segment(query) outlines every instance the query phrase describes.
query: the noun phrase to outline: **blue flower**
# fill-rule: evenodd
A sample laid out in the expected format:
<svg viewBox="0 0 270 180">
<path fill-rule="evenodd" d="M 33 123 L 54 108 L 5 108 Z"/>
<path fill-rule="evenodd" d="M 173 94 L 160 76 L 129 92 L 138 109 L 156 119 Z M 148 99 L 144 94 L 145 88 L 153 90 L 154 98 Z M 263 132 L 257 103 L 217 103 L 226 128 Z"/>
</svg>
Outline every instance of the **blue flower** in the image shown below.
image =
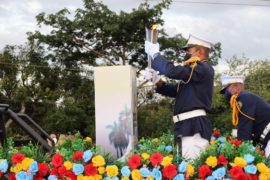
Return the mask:
<svg viewBox="0 0 270 180">
<path fill-rule="evenodd" d="M 21 171 L 17 173 L 16 176 L 16 180 L 24 180 L 28 179 L 28 176 L 26 172 L 25 171 Z"/>
<path fill-rule="evenodd" d="M 216 179 L 220 179 L 224 177 L 226 173 L 226 171 L 225 167 L 221 167 L 223 168 L 219 168 L 214 171 L 213 170 L 212 176 Z"/>
<path fill-rule="evenodd" d="M 119 178 L 117 177 L 112 177 L 111 180 L 119 180 Z"/>
<path fill-rule="evenodd" d="M 245 167 L 244 168 L 245 172 L 249 174 L 256 174 L 257 170 L 256 166 L 252 164 L 253 165 L 248 165 Z"/>
<path fill-rule="evenodd" d="M 214 180 L 216 179 L 212 176 L 208 176 L 205 180 Z"/>
<path fill-rule="evenodd" d="M 130 175 L 130 170 L 128 166 L 125 166 L 121 168 L 121 172 L 124 177 L 129 177 Z"/>
<path fill-rule="evenodd" d="M 152 171 L 152 175 L 155 179 L 156 180 L 162 180 L 162 175 L 161 171 L 157 170 L 159 169 L 154 168 Z"/>
<path fill-rule="evenodd" d="M 212 136 L 211 135 L 211 140 L 216 140 L 216 137 Z"/>
<path fill-rule="evenodd" d="M 172 152 L 172 148 L 173 150 L 172 146 L 168 145 L 170 146 L 166 146 L 165 149 L 166 151 L 171 152 Z"/>
<path fill-rule="evenodd" d="M 173 180 L 185 180 L 184 175 L 184 174 L 179 173 L 178 175 L 173 178 Z"/>
<path fill-rule="evenodd" d="M 245 154 L 244 156 L 244 160 L 248 163 L 252 163 L 254 160 L 255 159 L 254 156 L 253 156 L 250 154 Z"/>
<path fill-rule="evenodd" d="M 30 170 L 32 175 L 33 175 L 37 174 L 35 173 L 38 172 L 38 165 L 37 161 L 35 161 L 29 166 L 29 170 Z"/>
<path fill-rule="evenodd" d="M 54 175 L 50 175 L 48 178 L 48 180 L 58 180 L 58 178 Z"/>
<path fill-rule="evenodd" d="M 226 138 L 222 136 L 217 139 L 222 143 L 224 143 L 226 140 Z"/>
<path fill-rule="evenodd" d="M 73 171 L 75 175 L 77 175 L 82 174 L 84 170 L 84 166 L 81 164 L 74 164 L 73 167 L 72 171 Z"/>
<path fill-rule="evenodd" d="M 5 159 L 1 161 L 0 164 L 0 170 L 3 172 L 1 173 L 6 173 L 6 172 L 8 168 L 8 164 L 6 159 Z"/>
<path fill-rule="evenodd" d="M 92 157 L 93 153 L 92 154 L 91 150 L 88 150 L 84 152 L 83 157 L 84 162 L 88 162 Z"/>
<path fill-rule="evenodd" d="M 148 168 L 140 168 L 140 172 L 141 176 L 145 178 L 146 177 L 150 176 L 150 170 L 149 172 Z"/>
<path fill-rule="evenodd" d="M 182 161 L 180 165 L 179 163 L 178 170 L 179 172 L 184 173 L 186 171 L 187 167 L 187 163 L 184 161 Z"/>
</svg>

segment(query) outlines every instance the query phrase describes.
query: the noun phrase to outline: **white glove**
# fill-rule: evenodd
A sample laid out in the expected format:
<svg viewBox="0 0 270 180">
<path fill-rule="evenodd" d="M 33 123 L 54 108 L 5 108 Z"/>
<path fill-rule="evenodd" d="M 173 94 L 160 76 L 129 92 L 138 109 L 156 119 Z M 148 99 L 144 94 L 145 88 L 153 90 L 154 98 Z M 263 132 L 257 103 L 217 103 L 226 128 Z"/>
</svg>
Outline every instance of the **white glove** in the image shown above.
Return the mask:
<svg viewBox="0 0 270 180">
<path fill-rule="evenodd" d="M 154 59 L 154 55 L 157 53 L 159 53 L 159 47 L 160 49 L 159 44 L 160 43 L 155 43 L 155 44 L 148 41 L 145 41 L 145 52 L 150 56 L 151 56 L 152 59 Z"/>
<path fill-rule="evenodd" d="M 161 79 L 159 75 L 158 76 L 158 72 L 152 69 L 146 68 L 145 71 L 144 75 L 144 79 L 145 79 L 155 84 Z"/>
</svg>

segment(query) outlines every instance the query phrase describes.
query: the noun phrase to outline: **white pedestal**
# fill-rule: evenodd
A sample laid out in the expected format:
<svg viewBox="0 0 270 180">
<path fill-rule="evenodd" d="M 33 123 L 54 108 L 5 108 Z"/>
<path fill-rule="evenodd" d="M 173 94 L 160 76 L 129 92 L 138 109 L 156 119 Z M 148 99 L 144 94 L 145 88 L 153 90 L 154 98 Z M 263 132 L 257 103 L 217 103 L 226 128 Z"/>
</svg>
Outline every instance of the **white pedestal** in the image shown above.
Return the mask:
<svg viewBox="0 0 270 180">
<path fill-rule="evenodd" d="M 95 89 L 95 102 L 96 136 L 96 146 L 100 145 L 103 152 L 109 152 L 112 157 L 119 158 L 124 158 L 123 156 L 127 155 L 134 146 L 137 141 L 137 102 L 136 69 L 130 66 L 108 66 L 104 67 L 96 67 L 94 75 Z"/>
</svg>

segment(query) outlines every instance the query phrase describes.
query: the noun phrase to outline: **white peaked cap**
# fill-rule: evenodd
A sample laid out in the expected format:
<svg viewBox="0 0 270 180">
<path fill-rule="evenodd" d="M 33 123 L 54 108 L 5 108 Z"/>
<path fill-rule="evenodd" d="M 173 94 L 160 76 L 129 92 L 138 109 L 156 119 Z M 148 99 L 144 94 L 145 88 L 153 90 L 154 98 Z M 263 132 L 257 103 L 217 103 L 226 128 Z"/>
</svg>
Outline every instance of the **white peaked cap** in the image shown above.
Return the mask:
<svg viewBox="0 0 270 180">
<path fill-rule="evenodd" d="M 224 93 L 226 88 L 231 84 L 236 83 L 242 83 L 243 85 L 245 78 L 244 76 L 235 76 L 223 75 L 225 76 L 221 76 L 220 80 L 222 85 L 222 89 L 221 89 L 220 93 Z"/>
<path fill-rule="evenodd" d="M 182 48 L 185 50 L 192 47 L 197 45 L 205 47 L 211 49 L 214 45 L 214 44 L 210 42 L 199 38 L 192 35 L 189 35 L 189 38 L 187 44 Z"/>
</svg>

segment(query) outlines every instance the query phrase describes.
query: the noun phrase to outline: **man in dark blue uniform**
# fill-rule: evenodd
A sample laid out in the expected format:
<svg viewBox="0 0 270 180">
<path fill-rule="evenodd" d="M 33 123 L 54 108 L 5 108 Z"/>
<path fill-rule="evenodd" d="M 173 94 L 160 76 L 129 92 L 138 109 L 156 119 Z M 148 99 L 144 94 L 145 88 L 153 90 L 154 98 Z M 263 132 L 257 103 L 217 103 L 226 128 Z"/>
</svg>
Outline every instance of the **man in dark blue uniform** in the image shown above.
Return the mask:
<svg viewBox="0 0 270 180">
<path fill-rule="evenodd" d="M 165 59 L 159 52 L 159 45 L 151 43 L 147 41 L 145 43 L 145 52 L 152 57 L 152 66 L 153 70 L 148 69 L 145 78 L 156 84 L 156 92 L 169 97 L 175 98 L 174 113 L 173 122 L 174 120 L 174 135 L 175 139 L 180 136 L 182 139 L 182 155 L 186 158 L 193 159 L 199 156 L 201 150 L 203 150 L 209 145 L 209 141 L 212 133 L 212 128 L 210 120 L 207 118 L 206 113 L 210 111 L 212 99 L 214 72 L 213 68 L 207 61 L 212 44 L 204 40 L 197 38 L 194 36 L 190 36 L 186 46 L 184 48 L 188 56 L 184 62 L 184 65 L 179 65 L 175 66 L 172 62 Z M 180 80 L 177 84 L 171 83 L 166 83 L 159 78 L 156 71 L 167 77 L 176 80 Z"/>
<path fill-rule="evenodd" d="M 233 125 L 237 127 L 237 138 L 241 140 L 252 140 L 256 144 L 260 144 L 265 151 L 266 155 L 268 156 L 270 152 L 270 145 L 269 141 L 270 137 L 270 104 L 269 104 L 259 96 L 252 93 L 244 90 L 244 77 L 238 76 L 221 76 L 221 82 L 223 86 L 222 90 L 220 92 L 225 95 L 225 98 L 229 101 L 231 105 L 233 113 L 232 121 Z"/>
</svg>

